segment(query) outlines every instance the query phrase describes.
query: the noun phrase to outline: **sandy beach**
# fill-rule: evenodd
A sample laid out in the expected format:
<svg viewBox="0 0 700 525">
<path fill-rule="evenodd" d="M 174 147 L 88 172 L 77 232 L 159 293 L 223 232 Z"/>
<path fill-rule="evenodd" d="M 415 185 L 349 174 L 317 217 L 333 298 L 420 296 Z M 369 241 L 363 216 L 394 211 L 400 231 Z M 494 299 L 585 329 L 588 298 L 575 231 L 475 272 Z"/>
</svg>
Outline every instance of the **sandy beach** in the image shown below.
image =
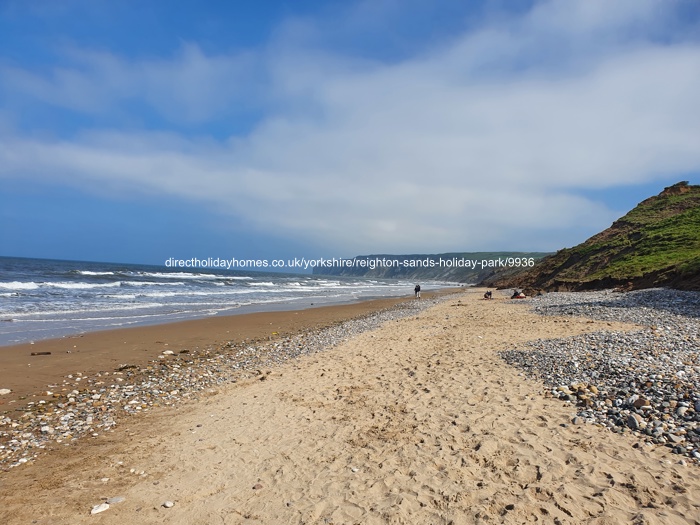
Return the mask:
<svg viewBox="0 0 700 525">
<path fill-rule="evenodd" d="M 573 424 L 574 406 L 544 396 L 545 387 L 499 358 L 498 352 L 537 339 L 562 337 L 602 330 L 628 330 L 633 325 L 571 317 L 541 316 L 501 298 L 486 302 L 478 289 L 443 298 L 426 310 L 354 336 L 331 349 L 303 356 L 244 376 L 238 382 L 209 389 L 196 401 L 158 409 L 122 420 L 113 430 L 68 446 L 55 445 L 37 460 L 0 473 L 0 522 L 9 524 L 154 523 L 191 524 L 353 524 L 546 523 L 569 524 L 700 524 L 700 478 L 697 465 L 683 462 L 666 447 L 642 445 L 634 434 L 615 434 L 594 424 Z M 106 511 L 91 516 L 92 507 L 115 497 Z M 213 333 L 198 344 L 220 344 L 222 334 Z M 169 346 L 184 342 L 188 330 L 172 336 Z M 133 347 L 156 345 L 134 335 Z M 337 322 L 346 312 L 333 320 L 308 320 L 308 325 Z"/>
<path fill-rule="evenodd" d="M 255 341 L 282 338 L 292 333 L 329 326 L 349 318 L 391 307 L 408 299 L 404 298 L 386 298 L 353 303 L 298 310 L 285 310 L 210 317 L 179 322 L 100 331 L 10 346 L 0 346 L 0 387 L 12 390 L 11 394 L 0 397 L 0 412 L 34 400 L 49 399 L 42 395 L 48 385 L 58 382 L 69 374 L 81 373 L 86 376 L 115 368 L 124 363 L 143 366 L 155 358 L 165 349 L 178 353 L 186 349 L 216 349 L 226 342 Z M 428 297 L 442 292 L 431 292 Z"/>
</svg>

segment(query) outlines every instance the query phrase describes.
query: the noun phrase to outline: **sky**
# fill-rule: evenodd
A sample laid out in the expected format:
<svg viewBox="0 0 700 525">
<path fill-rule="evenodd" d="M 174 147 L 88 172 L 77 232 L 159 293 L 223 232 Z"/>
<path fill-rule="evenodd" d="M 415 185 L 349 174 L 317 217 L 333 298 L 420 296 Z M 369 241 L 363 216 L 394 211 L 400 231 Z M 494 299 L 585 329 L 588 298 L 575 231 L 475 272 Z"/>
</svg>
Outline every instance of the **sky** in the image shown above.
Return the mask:
<svg viewBox="0 0 700 525">
<path fill-rule="evenodd" d="M 526 1 L 400 0 L 286 1 L 0 0 L 0 255 L 81 260 L 162 264 L 168 257 L 274 258 L 480 251 L 550 251 L 573 246 L 605 228 L 644 199 L 681 180 L 700 184 L 700 3 L 696 0 L 561 0 Z"/>
</svg>

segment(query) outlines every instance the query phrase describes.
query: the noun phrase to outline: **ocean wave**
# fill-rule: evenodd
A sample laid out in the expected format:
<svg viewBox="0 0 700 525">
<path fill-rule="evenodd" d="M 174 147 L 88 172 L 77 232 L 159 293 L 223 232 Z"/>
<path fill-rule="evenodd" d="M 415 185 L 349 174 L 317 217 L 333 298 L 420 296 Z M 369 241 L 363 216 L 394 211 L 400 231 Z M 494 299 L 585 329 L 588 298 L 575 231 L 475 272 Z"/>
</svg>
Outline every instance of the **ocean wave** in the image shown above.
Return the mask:
<svg viewBox="0 0 700 525">
<path fill-rule="evenodd" d="M 145 292 L 137 294 L 137 297 L 155 298 L 178 297 L 222 297 L 241 294 L 244 293 L 253 293 L 253 291 L 238 290 L 216 291 L 202 291 L 184 290 L 182 291 L 159 291 Z"/>
<path fill-rule="evenodd" d="M 120 282 L 104 283 L 96 283 L 74 282 L 48 282 L 44 283 L 40 283 L 42 287 L 46 287 L 64 289 L 84 289 L 105 288 L 109 288 L 118 287 L 122 284 Z"/>
<path fill-rule="evenodd" d="M 120 281 L 122 286 L 184 286 L 184 283 L 176 282 L 162 282 L 140 281 Z"/>
<path fill-rule="evenodd" d="M 46 322 L 61 322 L 65 320 L 70 320 L 74 315 L 91 313 L 104 315 L 110 312 L 129 312 L 141 310 L 157 310 L 162 308 L 162 304 L 157 302 L 145 302 L 143 303 L 112 303 L 105 305 L 92 304 L 83 306 L 82 308 L 71 305 L 54 305 L 55 307 L 51 309 L 24 311 L 15 311 L 10 314 L 1 314 L 4 315 L 11 315 L 17 321 Z"/>
<path fill-rule="evenodd" d="M 115 275 L 115 272 L 109 271 L 101 271 L 103 272 L 97 271 L 81 270 L 77 270 L 76 273 L 80 275 L 91 276 L 98 276 Z"/>
<path fill-rule="evenodd" d="M 211 280 L 252 280 L 252 277 L 240 276 L 234 276 L 220 275 L 205 273 L 177 272 L 135 272 L 134 275 L 145 277 L 164 279 L 188 279 Z"/>
<path fill-rule="evenodd" d="M 11 282 L 4 283 L 0 282 L 0 288 L 12 290 L 30 290 L 39 289 L 39 284 L 32 282 L 24 282 L 15 281 Z"/>
</svg>

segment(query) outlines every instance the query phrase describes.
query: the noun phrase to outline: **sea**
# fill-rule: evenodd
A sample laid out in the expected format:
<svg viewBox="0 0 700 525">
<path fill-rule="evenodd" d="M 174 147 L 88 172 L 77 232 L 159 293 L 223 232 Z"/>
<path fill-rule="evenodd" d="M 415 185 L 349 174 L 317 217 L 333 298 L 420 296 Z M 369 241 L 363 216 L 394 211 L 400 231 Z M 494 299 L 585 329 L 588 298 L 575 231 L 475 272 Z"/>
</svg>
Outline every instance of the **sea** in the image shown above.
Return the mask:
<svg viewBox="0 0 700 525">
<path fill-rule="evenodd" d="M 140 325 L 157 324 L 211 316 L 264 311 L 297 309 L 354 302 L 369 299 L 412 295 L 415 283 L 403 280 L 326 277 L 316 275 L 216 270 L 196 270 L 178 271 L 164 266 L 0 257 L 0 345 L 4 346 L 101 330 Z M 432 282 L 420 283 L 423 290 L 443 288 L 455 283 Z"/>
</svg>

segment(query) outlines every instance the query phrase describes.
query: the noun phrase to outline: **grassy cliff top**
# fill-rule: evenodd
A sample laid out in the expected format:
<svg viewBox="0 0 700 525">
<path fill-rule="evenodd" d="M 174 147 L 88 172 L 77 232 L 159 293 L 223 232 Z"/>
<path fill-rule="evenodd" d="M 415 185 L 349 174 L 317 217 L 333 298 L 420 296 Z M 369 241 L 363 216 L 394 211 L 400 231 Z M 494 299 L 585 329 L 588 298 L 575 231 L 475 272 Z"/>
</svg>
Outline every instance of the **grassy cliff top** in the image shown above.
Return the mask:
<svg viewBox="0 0 700 525">
<path fill-rule="evenodd" d="M 700 289 L 700 187 L 681 182 L 665 189 L 658 195 L 645 200 L 607 229 L 575 247 L 561 250 L 555 254 L 545 258 L 532 269 L 503 279 L 496 279 L 486 283 L 492 286 L 555 290 L 564 289 L 573 290 L 603 288 L 629 284 L 633 287 L 668 286 L 691 289 Z"/>
</svg>

